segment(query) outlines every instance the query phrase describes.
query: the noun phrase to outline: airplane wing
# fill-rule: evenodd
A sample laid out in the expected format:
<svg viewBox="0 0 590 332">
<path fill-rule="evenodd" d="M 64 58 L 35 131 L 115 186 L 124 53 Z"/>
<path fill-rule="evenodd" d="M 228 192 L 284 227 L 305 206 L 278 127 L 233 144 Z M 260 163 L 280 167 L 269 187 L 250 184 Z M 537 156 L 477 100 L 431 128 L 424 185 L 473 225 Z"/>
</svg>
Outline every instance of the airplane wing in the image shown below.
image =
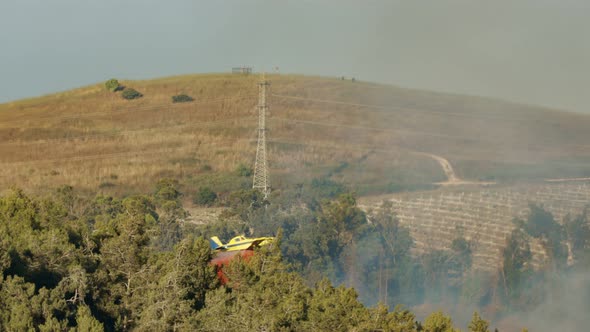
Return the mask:
<svg viewBox="0 0 590 332">
<path fill-rule="evenodd" d="M 263 245 L 269 244 L 272 242 L 273 238 L 263 237 L 261 238 L 257 238 L 253 241 L 248 249 L 254 248 L 255 247 L 259 247 Z"/>
</svg>

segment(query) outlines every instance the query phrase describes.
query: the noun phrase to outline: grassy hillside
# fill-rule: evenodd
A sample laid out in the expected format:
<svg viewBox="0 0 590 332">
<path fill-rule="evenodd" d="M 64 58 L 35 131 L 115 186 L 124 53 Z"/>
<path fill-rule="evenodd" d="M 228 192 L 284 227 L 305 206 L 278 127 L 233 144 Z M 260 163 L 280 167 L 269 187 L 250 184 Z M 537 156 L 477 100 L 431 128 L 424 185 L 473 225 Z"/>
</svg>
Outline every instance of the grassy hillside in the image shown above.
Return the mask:
<svg viewBox="0 0 590 332">
<path fill-rule="evenodd" d="M 368 83 L 316 77 L 270 75 L 271 89 L 268 131 L 272 185 L 278 189 L 318 177 L 327 177 L 346 184 L 363 194 L 427 187 L 432 183 L 445 180 L 445 176 L 437 161 L 419 152 L 436 154 L 450 160 L 459 176 L 469 179 L 492 179 L 504 181 L 590 176 L 590 116 L 557 111 L 481 98 L 441 94 Z M 66 184 L 89 190 L 97 190 L 121 194 L 148 190 L 158 177 L 175 177 L 189 188 L 207 185 L 221 192 L 248 186 L 251 180 L 233 172 L 239 164 L 252 165 L 255 156 L 257 87 L 258 75 L 247 76 L 216 74 L 175 77 L 146 81 L 122 81 L 123 85 L 140 91 L 145 97 L 131 101 L 123 100 L 119 93 L 109 92 L 100 84 L 53 95 L 0 105 L 0 189 L 15 185 L 30 190 L 40 190 Z M 181 93 L 191 95 L 196 101 L 189 103 L 173 104 L 170 97 Z"/>
</svg>

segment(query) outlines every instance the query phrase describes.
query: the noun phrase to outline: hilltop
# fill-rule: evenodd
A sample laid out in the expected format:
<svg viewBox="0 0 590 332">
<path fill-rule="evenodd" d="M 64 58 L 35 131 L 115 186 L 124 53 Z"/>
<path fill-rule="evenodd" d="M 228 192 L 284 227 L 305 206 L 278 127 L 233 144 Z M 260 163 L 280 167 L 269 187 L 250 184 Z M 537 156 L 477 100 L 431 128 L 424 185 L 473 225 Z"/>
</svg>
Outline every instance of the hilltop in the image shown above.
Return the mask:
<svg viewBox="0 0 590 332">
<path fill-rule="evenodd" d="M 272 75 L 267 128 L 273 196 L 269 202 L 251 188 L 251 166 L 255 156 L 259 76 L 214 74 L 176 77 L 147 81 L 121 81 L 123 85 L 144 95 L 140 99 L 124 100 L 119 92 L 109 92 L 103 83 L 53 95 L 0 105 L 0 163 L 3 167 L 0 188 L 21 187 L 0 196 L 5 238 L 0 244 L 11 254 L 0 261 L 7 277 L 0 302 L 22 284 L 40 292 L 31 302 L 47 301 L 49 295 L 88 307 L 95 320 L 113 330 L 123 321 L 131 328 L 161 320 L 160 303 L 169 303 L 166 308 L 191 308 L 183 318 L 200 311 L 201 317 L 189 324 L 232 324 L 256 317 L 233 303 L 250 304 L 231 294 L 257 299 L 246 293 L 229 291 L 252 279 L 251 294 L 286 285 L 298 301 L 322 300 L 322 295 L 337 294 L 324 278 L 328 278 L 348 295 L 326 303 L 350 303 L 360 314 L 351 327 L 388 312 L 385 307 L 362 311 L 362 305 L 404 303 L 417 313 L 393 311 L 391 315 L 408 318 L 411 326 L 440 304 L 465 323 L 473 305 L 497 322 L 518 309 L 531 310 L 545 300 L 550 278 L 562 274 L 573 280 L 577 272 L 587 270 L 590 231 L 586 206 L 590 198 L 590 186 L 579 182 L 559 183 L 560 179 L 586 178 L 590 173 L 589 138 L 590 116 L 482 98 L 444 94 L 334 78 Z M 204 239 L 214 235 L 227 239 L 238 234 L 268 235 L 276 230 L 280 248 L 264 253 L 264 273 L 256 275 L 256 265 L 239 267 L 233 285 L 220 287 L 208 265 L 211 253 Z M 186 276 L 210 275 L 184 299 L 168 281 L 179 277 L 179 266 L 187 267 Z M 73 318 L 56 322 L 28 303 L 32 323 L 73 325 Z M 307 305 L 288 321 L 293 326 L 318 325 Z M 76 278 L 80 270 L 92 286 L 84 301 L 78 299 L 78 286 L 68 283 Z M 182 94 L 192 97 L 192 102 L 172 103 L 172 97 Z M 73 307 L 62 306 L 57 317 L 74 316 Z M 279 297 L 269 308 L 296 303 Z M 333 313 L 326 315 L 318 301 L 320 317 L 340 317 Z M 83 318 L 83 307 L 76 308 L 76 323 Z M 124 255 L 112 254 L 123 247 L 130 252 Z M 182 316 L 161 324 L 183 322 Z M 207 317 L 224 317 L 224 323 Z M 351 308 L 340 311 L 348 318 Z"/>
<path fill-rule="evenodd" d="M 343 79 L 287 75 L 268 75 L 271 87 L 268 139 L 272 184 L 276 190 L 317 178 L 327 178 L 344 184 L 363 195 L 434 187 L 433 183 L 444 182 L 448 176 L 434 156 L 448 160 L 459 178 L 475 181 L 483 180 L 501 183 L 590 176 L 590 145 L 580 142 L 590 142 L 590 116 L 483 98 L 444 94 Z M 240 164 L 250 166 L 255 156 L 257 87 L 259 75 L 208 74 L 174 77 L 145 81 L 122 81 L 123 85 L 140 91 L 144 97 L 130 101 L 122 99 L 120 94 L 107 91 L 102 83 L 52 95 L 0 105 L 0 163 L 4 170 L 0 179 L 1 189 L 13 185 L 29 190 L 42 191 L 64 184 L 91 191 L 125 194 L 149 190 L 157 178 L 174 177 L 189 188 L 207 185 L 221 192 L 249 186 L 250 178 L 237 176 L 235 170 Z M 170 97 L 183 93 L 195 98 L 193 102 L 173 104 Z"/>
</svg>

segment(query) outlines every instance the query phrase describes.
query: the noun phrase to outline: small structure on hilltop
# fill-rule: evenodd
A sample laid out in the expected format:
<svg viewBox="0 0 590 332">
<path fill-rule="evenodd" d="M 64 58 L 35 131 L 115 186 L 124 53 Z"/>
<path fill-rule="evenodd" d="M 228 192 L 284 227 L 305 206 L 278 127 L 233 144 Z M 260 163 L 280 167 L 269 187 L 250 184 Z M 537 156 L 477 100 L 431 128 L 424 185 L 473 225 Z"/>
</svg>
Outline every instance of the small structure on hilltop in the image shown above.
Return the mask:
<svg viewBox="0 0 590 332">
<path fill-rule="evenodd" d="M 239 74 L 248 75 L 252 73 L 252 67 L 247 67 L 243 66 L 241 67 L 233 67 L 232 70 L 232 74 Z"/>
</svg>

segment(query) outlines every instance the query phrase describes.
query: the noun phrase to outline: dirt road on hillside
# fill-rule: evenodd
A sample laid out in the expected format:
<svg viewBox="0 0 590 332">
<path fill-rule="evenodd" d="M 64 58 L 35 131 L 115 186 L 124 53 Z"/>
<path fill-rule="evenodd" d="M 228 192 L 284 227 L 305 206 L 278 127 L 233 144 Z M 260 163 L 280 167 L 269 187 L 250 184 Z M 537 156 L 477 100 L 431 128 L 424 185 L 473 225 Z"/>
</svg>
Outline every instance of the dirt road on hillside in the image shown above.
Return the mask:
<svg viewBox="0 0 590 332">
<path fill-rule="evenodd" d="M 565 178 L 549 179 L 545 179 L 546 182 L 578 182 L 578 181 L 582 182 L 586 181 L 590 181 L 590 177 L 585 177 L 583 178 Z"/>
<path fill-rule="evenodd" d="M 447 180 L 443 182 L 439 182 L 435 184 L 446 186 L 461 185 L 492 185 L 496 182 L 474 181 L 464 180 L 459 178 L 456 174 L 451 164 L 448 160 L 441 156 L 435 155 L 430 153 L 418 152 L 412 152 L 419 155 L 426 156 L 431 158 L 438 162 L 442 168 L 447 178 Z"/>
<path fill-rule="evenodd" d="M 451 164 L 448 160 L 441 156 L 435 155 L 430 153 L 420 152 L 413 152 L 416 154 L 426 156 L 431 158 L 435 160 L 439 163 L 443 170 L 447 178 L 447 181 L 436 183 L 436 184 L 444 186 L 461 185 L 491 185 L 496 184 L 496 182 L 474 181 L 464 180 L 459 178 L 456 174 Z M 545 179 L 546 182 L 550 182 L 554 183 L 559 182 L 581 182 L 590 181 L 590 177 L 583 177 L 579 178 L 563 178 Z"/>
</svg>

